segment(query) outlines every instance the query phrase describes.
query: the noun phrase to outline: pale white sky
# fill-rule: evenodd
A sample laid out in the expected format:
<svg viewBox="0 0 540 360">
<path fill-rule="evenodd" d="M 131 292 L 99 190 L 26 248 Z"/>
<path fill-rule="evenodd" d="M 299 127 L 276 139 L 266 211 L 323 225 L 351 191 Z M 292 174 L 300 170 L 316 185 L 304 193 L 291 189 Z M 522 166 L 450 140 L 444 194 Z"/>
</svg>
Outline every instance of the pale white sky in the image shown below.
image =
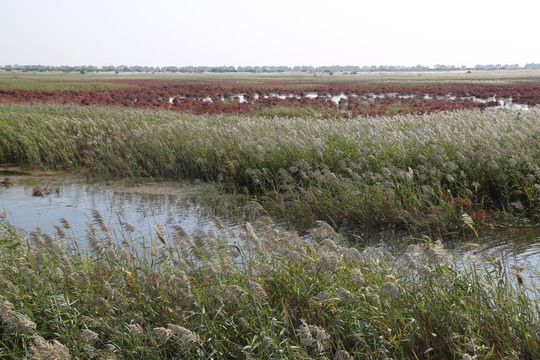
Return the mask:
<svg viewBox="0 0 540 360">
<path fill-rule="evenodd" d="M 280 0 L 268 1 L 246 0 L 84 0 L 0 0 L 0 65 L 25 64 L 58 65 L 104 65 L 193 66 L 300 65 L 423 65 L 432 66 L 436 64 L 473 66 L 477 64 L 513 64 L 540 63 L 540 0 L 455 0 L 442 2 L 437 0 L 334 0 L 328 1 L 306 0 Z"/>
</svg>

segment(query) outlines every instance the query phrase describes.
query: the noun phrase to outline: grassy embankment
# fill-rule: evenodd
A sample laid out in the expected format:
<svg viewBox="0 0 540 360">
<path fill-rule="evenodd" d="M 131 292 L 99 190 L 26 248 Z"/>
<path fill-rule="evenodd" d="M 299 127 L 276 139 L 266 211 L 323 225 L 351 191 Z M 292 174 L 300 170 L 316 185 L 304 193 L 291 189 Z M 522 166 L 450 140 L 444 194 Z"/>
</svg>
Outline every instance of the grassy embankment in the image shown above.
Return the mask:
<svg viewBox="0 0 540 360">
<path fill-rule="evenodd" d="M 326 221 L 335 227 L 345 226 L 366 227 L 395 226 L 418 230 L 433 228 L 452 231 L 463 227 L 462 214 L 467 214 L 477 221 L 491 222 L 501 214 L 514 215 L 521 219 L 537 219 L 540 205 L 540 109 L 521 112 L 458 112 L 427 115 L 329 120 L 309 117 L 289 118 L 274 118 L 239 116 L 196 116 L 165 111 L 65 106 L 39 106 L 1 105 L 0 110 L 0 161 L 49 168 L 82 168 L 97 176 L 148 176 L 170 178 L 194 178 L 219 182 L 227 191 L 256 198 L 265 208 L 295 221 L 308 224 L 317 219 Z"/>
<path fill-rule="evenodd" d="M 314 242 L 306 241 L 294 233 L 280 229 L 267 217 L 257 217 L 258 205 L 252 202 L 248 207 L 254 223 L 227 229 L 216 220 L 212 231 L 187 234 L 179 227 L 169 234 L 157 223 L 155 239 L 143 238 L 126 222 L 113 231 L 106 226 L 100 214 L 95 212 L 87 231 L 88 250 L 84 250 L 65 219 L 53 235 L 34 233 L 26 239 L 13 232 L 0 234 L 0 357 L 16 359 L 165 359 L 415 359 L 536 359 L 540 357 L 539 289 L 523 284 L 519 268 L 508 268 L 497 260 L 469 253 L 465 258 L 465 267 L 458 270 L 440 244 L 428 242 L 412 245 L 397 259 L 371 247 L 362 252 L 344 245 L 328 224 L 321 222 L 312 231 Z M 242 239 L 240 246 L 232 243 L 236 237 Z"/>
</svg>

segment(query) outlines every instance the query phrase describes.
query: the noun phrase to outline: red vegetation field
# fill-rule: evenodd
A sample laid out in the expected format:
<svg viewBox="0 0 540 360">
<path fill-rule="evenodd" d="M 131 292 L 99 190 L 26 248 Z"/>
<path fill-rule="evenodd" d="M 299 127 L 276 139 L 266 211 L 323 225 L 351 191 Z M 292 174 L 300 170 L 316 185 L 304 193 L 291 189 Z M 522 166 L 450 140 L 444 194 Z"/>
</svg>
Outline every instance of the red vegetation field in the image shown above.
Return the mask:
<svg viewBox="0 0 540 360">
<path fill-rule="evenodd" d="M 38 90 L 0 89 L 0 102 L 19 103 L 50 103 L 153 108 L 163 108 L 200 114 L 220 114 L 224 113 L 245 114 L 257 114 L 265 110 L 289 108 L 294 109 L 312 109 L 328 116 L 341 116 L 346 117 L 360 115 L 376 116 L 381 115 L 411 113 L 427 113 L 439 111 L 494 107 L 524 107 L 540 104 L 540 82 L 497 85 L 475 84 L 439 84 L 435 85 L 371 84 L 330 83 L 323 84 L 281 82 L 261 82 L 257 83 L 225 81 L 215 82 L 185 82 L 138 80 L 117 80 L 106 82 L 131 85 L 130 87 L 85 90 L 53 91 Z"/>
</svg>

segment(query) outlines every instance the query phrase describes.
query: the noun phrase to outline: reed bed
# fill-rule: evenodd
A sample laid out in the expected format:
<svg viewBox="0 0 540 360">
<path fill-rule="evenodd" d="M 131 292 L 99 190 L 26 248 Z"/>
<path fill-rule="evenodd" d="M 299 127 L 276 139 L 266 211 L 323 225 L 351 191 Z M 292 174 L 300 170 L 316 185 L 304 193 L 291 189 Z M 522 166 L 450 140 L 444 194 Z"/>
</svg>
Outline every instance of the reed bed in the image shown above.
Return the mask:
<svg viewBox="0 0 540 360">
<path fill-rule="evenodd" d="M 540 357 L 539 289 L 534 279 L 523 279 L 520 269 L 477 252 L 468 254 L 458 267 L 439 242 L 427 239 L 409 246 L 401 256 L 395 257 L 377 248 L 358 249 L 347 245 L 328 223 L 320 221 L 312 228 L 309 240 L 279 227 L 268 216 L 261 216 L 260 204 L 250 203 L 247 207 L 251 221 L 227 228 L 217 218 L 208 232 L 198 230 L 188 235 L 179 225 L 168 228 L 156 223 L 154 238 L 144 237 L 120 218 L 115 228 L 111 228 L 95 210 L 86 230 L 86 239 L 78 239 L 67 220 L 62 219 L 54 234 L 35 232 L 23 237 L 4 221 L 0 242 L 0 356 L 4 358 L 30 359 L 278 359 L 536 359 Z"/>
<path fill-rule="evenodd" d="M 416 229 L 431 227 L 453 230 L 463 229 L 462 214 L 466 214 L 475 222 L 494 222 L 502 214 L 521 219 L 538 219 L 540 204 L 540 109 L 536 107 L 526 111 L 463 111 L 426 115 L 344 119 L 322 119 L 314 117 L 278 117 L 222 116 L 180 114 L 169 111 L 46 105 L 0 105 L 0 161 L 49 168 L 83 168 L 98 176 L 148 176 L 168 178 L 192 178 L 219 182 L 225 191 L 252 196 L 267 209 L 309 224 L 314 220 L 325 220 L 336 228 L 344 225 L 369 227 L 398 226 Z"/>
</svg>

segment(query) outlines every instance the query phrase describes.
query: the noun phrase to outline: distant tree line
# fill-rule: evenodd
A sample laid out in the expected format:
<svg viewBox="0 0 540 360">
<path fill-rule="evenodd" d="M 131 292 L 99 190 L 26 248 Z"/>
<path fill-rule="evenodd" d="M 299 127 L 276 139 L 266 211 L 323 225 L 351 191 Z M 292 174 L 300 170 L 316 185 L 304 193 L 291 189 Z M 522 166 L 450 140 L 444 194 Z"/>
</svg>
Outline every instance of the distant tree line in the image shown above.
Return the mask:
<svg viewBox="0 0 540 360">
<path fill-rule="evenodd" d="M 369 66 L 355 66 L 351 65 L 343 66 L 336 65 L 328 66 L 296 66 L 292 67 L 288 66 L 183 66 L 165 66 L 161 67 L 147 66 L 128 66 L 124 65 L 116 66 L 72 66 L 17 65 L 10 65 L 0 66 L 0 71 L 47 72 L 51 71 L 89 73 L 102 72 L 113 72 L 117 73 L 124 72 L 156 73 L 163 72 L 197 73 L 208 72 L 220 73 L 235 72 L 267 73 L 276 72 L 324 72 L 332 74 L 335 72 L 348 72 L 352 73 L 359 72 L 392 71 L 392 72 L 405 71 L 436 71 L 469 70 L 505 70 L 528 69 L 540 69 L 540 63 L 529 63 L 522 67 L 518 64 L 502 64 L 477 65 L 473 67 L 448 65 L 436 65 L 432 67 L 419 65 L 413 66 L 395 66 L 391 65 Z"/>
</svg>

